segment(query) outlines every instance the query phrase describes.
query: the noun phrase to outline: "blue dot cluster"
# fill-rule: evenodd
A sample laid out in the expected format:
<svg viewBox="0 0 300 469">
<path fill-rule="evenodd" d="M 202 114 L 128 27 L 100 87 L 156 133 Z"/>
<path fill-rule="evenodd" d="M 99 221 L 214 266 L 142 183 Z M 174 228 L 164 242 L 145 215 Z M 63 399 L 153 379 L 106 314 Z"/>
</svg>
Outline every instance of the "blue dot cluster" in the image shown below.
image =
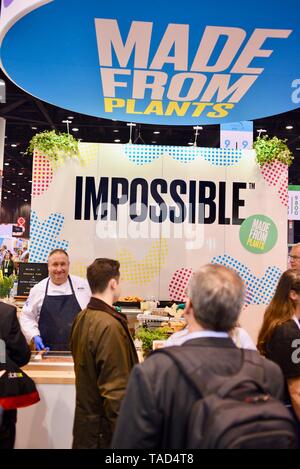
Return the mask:
<svg viewBox="0 0 300 469">
<path fill-rule="evenodd" d="M 226 149 L 222 148 L 218 149 L 210 148 L 204 148 L 200 150 L 200 154 L 205 160 L 210 162 L 212 165 L 219 166 L 233 166 L 238 164 L 242 156 L 242 151 L 240 150 Z"/>
<path fill-rule="evenodd" d="M 241 276 L 245 283 L 247 291 L 245 302 L 247 304 L 269 304 L 274 294 L 275 289 L 282 272 L 278 267 L 272 266 L 267 267 L 266 271 L 261 278 L 256 277 L 247 266 L 229 255 L 225 254 L 224 255 L 216 256 L 212 259 L 212 264 L 220 264 L 233 269 Z"/>
<path fill-rule="evenodd" d="M 64 215 L 57 213 L 52 214 L 43 222 L 39 221 L 38 217 L 35 211 L 31 211 L 30 228 L 30 262 L 47 262 L 48 254 L 54 249 L 60 248 L 61 249 L 67 250 L 69 243 L 68 241 L 62 241 L 58 240 L 64 221 Z"/>
<path fill-rule="evenodd" d="M 137 165 L 142 165 L 150 163 L 164 155 L 168 155 L 174 159 L 183 163 L 188 163 L 193 161 L 198 158 L 202 158 L 209 162 L 215 166 L 233 166 L 239 163 L 242 156 L 242 151 L 240 150 L 212 148 L 188 147 L 160 146 L 127 144 L 123 147 L 126 155 L 131 162 Z"/>
</svg>

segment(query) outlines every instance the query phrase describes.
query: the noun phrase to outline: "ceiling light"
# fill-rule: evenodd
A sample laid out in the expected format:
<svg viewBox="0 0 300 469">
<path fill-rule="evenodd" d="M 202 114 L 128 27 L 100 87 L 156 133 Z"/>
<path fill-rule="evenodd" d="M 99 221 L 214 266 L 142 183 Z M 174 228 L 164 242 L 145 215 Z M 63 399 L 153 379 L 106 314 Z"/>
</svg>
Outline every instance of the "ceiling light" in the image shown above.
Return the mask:
<svg viewBox="0 0 300 469">
<path fill-rule="evenodd" d="M 114 129 L 114 130 L 112 131 L 116 133 L 120 131 L 118 129 Z"/>
<path fill-rule="evenodd" d="M 29 199 L 24 199 L 24 202 L 27 202 L 28 200 Z"/>
<path fill-rule="evenodd" d="M 9 166 L 9 163 L 7 162 L 5 163 L 4 164 L 4 165 Z"/>
<path fill-rule="evenodd" d="M 67 119 L 74 119 L 74 117 L 72 116 L 68 116 Z"/>
<path fill-rule="evenodd" d="M 7 199 L 7 196 L 4 196 L 4 199 Z"/>
<path fill-rule="evenodd" d="M 5 191 L 8 193 L 11 193 L 11 191 L 9 190 Z"/>
<path fill-rule="evenodd" d="M 18 175 L 21 176 L 24 174 L 21 172 L 19 172 Z"/>
<path fill-rule="evenodd" d="M 30 183 L 32 183 L 32 180 L 27 181 Z"/>
<path fill-rule="evenodd" d="M 33 130 L 37 130 L 37 127 L 33 126 L 30 128 Z"/>
<path fill-rule="evenodd" d="M 25 191 L 25 189 L 23 188 L 20 190 Z"/>
<path fill-rule="evenodd" d="M 154 131 L 153 134 L 160 134 L 160 131 Z"/>
<path fill-rule="evenodd" d="M 72 128 L 72 131 L 77 132 L 80 130 L 77 128 Z"/>
<path fill-rule="evenodd" d="M 298 152 L 300 149 L 298 146 L 296 149 Z"/>
<path fill-rule="evenodd" d="M 257 132 L 265 133 L 267 131 L 264 129 L 257 129 Z"/>
<path fill-rule="evenodd" d="M 16 183 L 12 183 L 13 186 L 17 184 Z"/>
<path fill-rule="evenodd" d="M 291 125 L 287 125 L 286 128 L 288 130 L 293 129 L 293 126 Z"/>
<path fill-rule="evenodd" d="M 153 144 L 154 144 L 157 142 L 155 141 L 150 142 Z"/>
<path fill-rule="evenodd" d="M 188 142 L 188 145 L 193 145 L 193 142 Z"/>
<path fill-rule="evenodd" d="M 119 139 L 115 139 L 114 142 L 118 143 L 118 142 L 122 141 Z"/>
<path fill-rule="evenodd" d="M 201 126 L 193 126 L 193 129 L 196 130 L 203 130 L 203 127 Z"/>
<path fill-rule="evenodd" d="M 17 148 L 17 144 L 11 144 L 11 147 L 15 148 L 16 146 Z"/>
</svg>

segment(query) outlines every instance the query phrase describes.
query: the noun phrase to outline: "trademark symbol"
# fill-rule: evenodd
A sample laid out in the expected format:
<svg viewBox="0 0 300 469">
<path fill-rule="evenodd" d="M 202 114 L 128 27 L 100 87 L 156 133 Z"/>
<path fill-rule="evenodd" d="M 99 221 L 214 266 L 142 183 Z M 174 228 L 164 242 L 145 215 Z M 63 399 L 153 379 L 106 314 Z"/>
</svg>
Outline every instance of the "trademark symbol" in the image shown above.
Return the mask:
<svg viewBox="0 0 300 469">
<path fill-rule="evenodd" d="M 249 183 L 249 189 L 255 189 L 255 183 Z"/>
</svg>

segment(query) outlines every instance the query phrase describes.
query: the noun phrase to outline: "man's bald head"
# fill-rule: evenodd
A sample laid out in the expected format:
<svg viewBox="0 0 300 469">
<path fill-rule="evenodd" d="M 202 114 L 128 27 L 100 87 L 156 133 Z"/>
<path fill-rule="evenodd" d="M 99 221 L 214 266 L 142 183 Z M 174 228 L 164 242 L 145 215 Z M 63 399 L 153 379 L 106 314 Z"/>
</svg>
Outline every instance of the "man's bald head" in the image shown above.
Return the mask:
<svg viewBox="0 0 300 469">
<path fill-rule="evenodd" d="M 67 281 L 69 273 L 69 263 L 70 265 L 69 258 L 67 252 L 61 249 L 56 249 L 51 251 L 48 257 L 48 271 L 52 282 L 57 285 L 61 285 Z"/>
</svg>

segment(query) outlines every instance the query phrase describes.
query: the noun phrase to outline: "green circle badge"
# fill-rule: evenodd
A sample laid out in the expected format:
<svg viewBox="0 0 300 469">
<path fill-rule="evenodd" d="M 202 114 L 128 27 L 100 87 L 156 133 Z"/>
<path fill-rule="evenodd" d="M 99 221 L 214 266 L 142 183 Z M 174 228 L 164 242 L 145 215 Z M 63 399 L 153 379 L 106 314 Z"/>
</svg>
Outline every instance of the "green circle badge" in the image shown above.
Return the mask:
<svg viewBox="0 0 300 469">
<path fill-rule="evenodd" d="M 278 231 L 276 226 L 274 222 L 268 216 L 257 214 L 259 215 L 253 215 L 244 220 L 240 228 L 239 236 L 241 243 L 244 247 L 244 248 L 253 253 L 259 254 L 263 254 L 269 251 L 273 248 L 277 241 L 278 235 Z"/>
</svg>

